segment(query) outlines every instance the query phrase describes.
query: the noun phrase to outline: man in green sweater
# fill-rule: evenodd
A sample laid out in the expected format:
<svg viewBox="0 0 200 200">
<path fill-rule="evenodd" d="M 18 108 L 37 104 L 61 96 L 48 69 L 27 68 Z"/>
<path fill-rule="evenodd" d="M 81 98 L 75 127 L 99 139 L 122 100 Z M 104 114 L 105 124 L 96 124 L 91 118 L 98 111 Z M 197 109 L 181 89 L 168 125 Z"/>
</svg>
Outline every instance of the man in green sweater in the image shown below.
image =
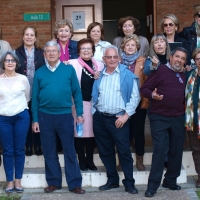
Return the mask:
<svg viewBox="0 0 200 200">
<path fill-rule="evenodd" d="M 62 186 L 62 175 L 56 148 L 56 132 L 57 132 L 62 142 L 64 154 L 66 179 L 69 190 L 74 193 L 83 194 L 86 192 L 81 188 L 82 178 L 76 156 L 74 145 L 74 119 L 72 115 L 72 104 L 73 106 L 72 97 L 73 97 L 77 115 L 77 122 L 85 122 L 82 116 L 83 110 L 82 96 L 80 88 L 74 68 L 70 65 L 66 65 L 59 61 L 60 53 L 60 47 L 56 42 L 50 41 L 44 45 L 44 55 L 46 59 L 46 64 L 36 71 L 34 78 L 32 101 L 33 125 L 32 123 L 33 132 L 37 133 L 40 132 L 43 153 L 45 161 L 45 166 L 46 180 L 49 186 L 43 190 L 48 193 L 61 188 Z"/>
</svg>

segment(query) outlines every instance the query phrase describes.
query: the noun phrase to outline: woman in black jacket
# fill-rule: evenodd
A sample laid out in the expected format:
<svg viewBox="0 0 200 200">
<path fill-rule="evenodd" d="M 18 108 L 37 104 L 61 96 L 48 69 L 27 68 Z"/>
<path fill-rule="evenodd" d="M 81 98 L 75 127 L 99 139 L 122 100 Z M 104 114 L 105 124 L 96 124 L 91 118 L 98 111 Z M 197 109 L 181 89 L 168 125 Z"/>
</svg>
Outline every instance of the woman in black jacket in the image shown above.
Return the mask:
<svg viewBox="0 0 200 200">
<path fill-rule="evenodd" d="M 39 47 L 37 37 L 37 32 L 36 28 L 32 26 L 29 26 L 24 28 L 23 32 L 22 45 L 18 48 L 15 51 L 15 52 L 19 59 L 21 66 L 15 71 L 18 73 L 25 75 L 28 79 L 31 87 L 31 91 L 32 91 L 33 79 L 35 71 L 42 66 L 45 65 L 45 62 L 43 54 L 43 50 Z M 35 154 L 38 155 L 42 155 L 40 136 L 39 134 L 33 134 L 32 136 L 32 129 L 31 125 L 30 125 L 26 140 L 26 156 L 30 156 L 33 154 L 32 150 L 33 144 L 34 142 L 34 146 Z M 29 113 L 31 117 L 31 100 L 29 103 Z M 32 123 L 32 116 L 30 119 Z"/>
</svg>

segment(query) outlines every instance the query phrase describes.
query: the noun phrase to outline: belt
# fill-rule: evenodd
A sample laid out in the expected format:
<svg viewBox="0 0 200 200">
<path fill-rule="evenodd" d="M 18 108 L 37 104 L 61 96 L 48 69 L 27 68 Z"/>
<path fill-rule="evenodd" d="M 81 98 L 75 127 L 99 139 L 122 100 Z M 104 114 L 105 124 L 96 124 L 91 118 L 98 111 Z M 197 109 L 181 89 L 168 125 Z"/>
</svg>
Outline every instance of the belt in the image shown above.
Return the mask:
<svg viewBox="0 0 200 200">
<path fill-rule="evenodd" d="M 118 113 L 114 114 L 107 113 L 105 112 L 100 112 L 97 108 L 96 110 L 97 112 L 102 115 L 110 117 L 116 117 L 118 115 L 124 115 L 125 111 L 122 111 Z"/>
</svg>

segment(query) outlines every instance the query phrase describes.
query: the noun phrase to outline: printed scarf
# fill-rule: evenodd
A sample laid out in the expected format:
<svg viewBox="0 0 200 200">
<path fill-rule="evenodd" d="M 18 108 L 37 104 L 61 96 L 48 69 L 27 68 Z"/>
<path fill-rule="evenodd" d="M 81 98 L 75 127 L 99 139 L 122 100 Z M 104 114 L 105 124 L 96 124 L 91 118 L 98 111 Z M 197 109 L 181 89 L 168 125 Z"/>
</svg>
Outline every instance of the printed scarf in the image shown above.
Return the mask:
<svg viewBox="0 0 200 200">
<path fill-rule="evenodd" d="M 122 58 L 121 63 L 127 66 L 129 66 L 133 64 L 138 58 L 139 56 L 139 52 L 137 52 L 132 55 L 125 55 L 127 54 L 123 51 L 121 55 L 121 60 Z"/>
<path fill-rule="evenodd" d="M 92 74 L 94 75 L 96 73 L 94 72 L 98 70 L 98 66 L 95 59 L 93 58 L 91 58 L 93 65 L 93 69 L 83 61 L 83 60 L 79 55 L 78 59 L 79 63 L 85 68 Z"/>
</svg>

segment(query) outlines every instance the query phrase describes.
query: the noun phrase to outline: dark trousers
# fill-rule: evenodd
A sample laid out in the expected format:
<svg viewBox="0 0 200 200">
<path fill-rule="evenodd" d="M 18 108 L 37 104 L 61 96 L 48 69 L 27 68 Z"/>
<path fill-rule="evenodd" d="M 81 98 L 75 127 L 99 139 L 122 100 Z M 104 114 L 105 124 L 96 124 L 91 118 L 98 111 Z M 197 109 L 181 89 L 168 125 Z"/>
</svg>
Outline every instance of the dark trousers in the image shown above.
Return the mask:
<svg viewBox="0 0 200 200">
<path fill-rule="evenodd" d="M 66 180 L 68 185 L 69 191 L 77 187 L 81 187 L 82 182 L 82 178 L 76 156 L 74 145 L 74 119 L 71 113 L 69 114 L 62 114 L 56 115 L 39 112 L 39 118 L 40 134 L 42 146 L 43 153 L 45 161 L 45 167 L 46 179 L 49 186 L 52 185 L 59 187 L 61 187 L 62 181 L 62 174 L 56 147 L 56 131 L 61 139 L 64 155 L 65 170 Z"/>
<path fill-rule="evenodd" d="M 195 124 L 194 124 L 193 128 L 194 127 L 193 131 L 187 131 L 190 144 L 191 145 L 192 153 L 193 158 L 196 172 L 198 174 L 199 180 L 200 178 L 200 141 L 197 136 L 197 126 L 199 125 Z"/>
<path fill-rule="evenodd" d="M 26 138 L 27 133 L 30 121 L 28 110 L 27 109 L 14 116 L 0 116 L 0 140 L 2 145 L 3 153 L 3 161 L 6 177 L 6 178 L 8 182 L 13 181 L 13 176 L 15 172 L 15 178 L 17 179 L 21 179 L 23 174 L 24 165 L 25 159 L 25 153 L 24 149 Z"/>
<path fill-rule="evenodd" d="M 136 109 L 136 113 L 132 115 L 129 121 L 130 121 L 130 139 L 134 138 L 135 142 L 135 151 L 137 155 L 142 156 L 144 155 L 145 137 L 144 132 L 145 126 L 145 122 L 147 110 L 145 109 L 140 109 L 140 103 Z"/>
<path fill-rule="evenodd" d="M 127 121 L 122 128 L 116 128 L 115 123 L 117 119 L 116 117 L 111 117 L 103 115 L 98 112 L 95 112 L 93 116 L 93 127 L 95 138 L 99 152 L 100 157 L 107 171 L 108 182 L 110 182 L 114 184 L 119 184 L 119 176 L 116 167 L 116 159 L 115 146 L 116 146 L 119 158 L 121 165 L 121 167 L 124 173 L 125 179 L 122 181 L 125 187 L 126 187 L 134 185 L 135 180 L 133 178 L 133 161 L 129 146 L 129 122 Z"/>
<path fill-rule="evenodd" d="M 32 148 L 34 144 L 34 147 L 39 146 L 41 146 L 40 135 L 40 133 L 33 133 L 32 130 L 32 120 L 31 105 L 31 101 L 30 101 L 28 106 L 29 108 L 30 121 L 30 125 L 28 131 L 26 139 L 26 147 L 30 147 Z"/>
<path fill-rule="evenodd" d="M 148 182 L 148 189 L 156 191 L 160 185 L 164 167 L 163 165 L 165 157 L 165 140 L 169 137 L 168 165 L 167 170 L 164 176 L 165 176 L 163 183 L 167 184 L 172 186 L 176 184 L 176 180 L 180 173 L 182 160 L 183 146 L 185 133 L 184 122 L 184 115 L 180 116 L 171 117 L 167 117 L 159 114 L 150 114 L 151 131 L 152 139 L 153 139 L 154 147 L 152 158 L 152 163 L 149 177 Z"/>
<path fill-rule="evenodd" d="M 78 155 L 79 165 L 84 165 L 88 164 L 89 165 L 93 164 L 93 156 L 95 145 L 95 139 L 94 137 L 86 138 L 80 138 L 76 137 L 74 138 L 75 140 L 75 147 Z"/>
</svg>

